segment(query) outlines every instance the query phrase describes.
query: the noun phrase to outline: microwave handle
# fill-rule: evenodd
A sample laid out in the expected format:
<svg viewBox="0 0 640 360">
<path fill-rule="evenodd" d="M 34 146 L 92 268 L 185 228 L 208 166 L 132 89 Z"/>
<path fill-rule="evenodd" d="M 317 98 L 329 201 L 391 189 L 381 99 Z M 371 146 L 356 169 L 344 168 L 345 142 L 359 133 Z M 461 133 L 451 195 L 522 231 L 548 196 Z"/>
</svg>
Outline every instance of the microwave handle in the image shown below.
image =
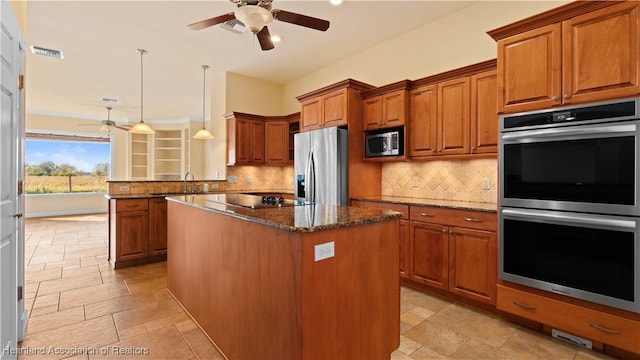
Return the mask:
<svg viewBox="0 0 640 360">
<path fill-rule="evenodd" d="M 537 130 L 523 131 L 511 133 L 506 133 L 502 134 L 501 139 L 508 142 L 525 142 L 548 141 L 573 140 L 582 139 L 608 137 L 635 136 L 636 132 L 636 124 L 627 124 L 625 125 L 608 125 L 598 126 L 580 127 L 560 128 Z"/>
<path fill-rule="evenodd" d="M 574 225 L 578 224 L 590 228 L 603 228 L 628 229 L 633 230 L 637 228 L 636 221 L 632 220 L 611 219 L 585 214 L 552 212 L 541 210 L 517 209 L 502 209 L 500 212 L 504 218 L 514 218 L 522 220 L 529 220 L 555 224 L 562 225 Z"/>
</svg>

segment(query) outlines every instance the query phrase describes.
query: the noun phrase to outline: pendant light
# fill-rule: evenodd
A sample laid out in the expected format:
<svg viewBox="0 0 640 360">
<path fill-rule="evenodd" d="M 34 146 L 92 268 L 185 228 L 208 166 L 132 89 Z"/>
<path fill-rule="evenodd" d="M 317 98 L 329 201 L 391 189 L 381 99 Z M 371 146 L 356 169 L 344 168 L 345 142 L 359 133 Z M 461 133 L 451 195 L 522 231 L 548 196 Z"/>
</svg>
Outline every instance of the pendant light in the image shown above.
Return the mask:
<svg viewBox="0 0 640 360">
<path fill-rule="evenodd" d="M 210 67 L 206 65 L 201 65 L 203 72 L 203 94 L 202 117 L 202 127 L 193 137 L 194 139 L 209 140 L 214 139 L 213 135 L 205 128 L 205 106 L 206 100 L 205 102 L 206 96 L 206 70 Z"/>
<path fill-rule="evenodd" d="M 137 134 L 154 134 L 155 132 L 149 125 L 144 122 L 143 117 L 143 85 L 143 56 L 147 51 L 143 49 L 136 49 L 140 53 L 141 65 L 141 80 L 140 85 L 141 92 L 140 121 L 134 125 L 129 131 L 129 132 Z"/>
</svg>

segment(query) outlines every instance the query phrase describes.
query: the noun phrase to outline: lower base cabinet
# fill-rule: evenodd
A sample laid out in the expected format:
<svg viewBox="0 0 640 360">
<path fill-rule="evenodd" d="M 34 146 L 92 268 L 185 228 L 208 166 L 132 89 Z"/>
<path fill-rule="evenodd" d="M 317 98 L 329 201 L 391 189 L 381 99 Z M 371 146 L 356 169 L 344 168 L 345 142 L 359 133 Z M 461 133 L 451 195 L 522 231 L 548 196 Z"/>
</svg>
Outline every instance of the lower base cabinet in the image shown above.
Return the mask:
<svg viewBox="0 0 640 360">
<path fill-rule="evenodd" d="M 497 309 L 547 325 L 555 329 L 592 340 L 617 347 L 640 355 L 640 322 L 617 315 L 599 311 L 563 301 L 498 284 L 497 299 Z"/>
<path fill-rule="evenodd" d="M 495 305 L 497 274 L 497 238 L 496 234 L 497 218 L 496 213 L 421 206 L 411 206 L 410 211 L 411 232 L 410 237 L 410 280 L 477 301 Z"/>
<path fill-rule="evenodd" d="M 166 200 L 162 198 L 142 199 L 109 199 L 109 260 L 113 268 L 119 268 L 166 260 L 167 245 L 167 221 Z"/>
<path fill-rule="evenodd" d="M 404 215 L 400 222 L 400 276 L 417 283 L 442 290 L 477 301 L 495 306 L 497 274 L 497 213 L 477 211 L 359 200 L 353 200 L 352 205 L 400 212 Z"/>
</svg>

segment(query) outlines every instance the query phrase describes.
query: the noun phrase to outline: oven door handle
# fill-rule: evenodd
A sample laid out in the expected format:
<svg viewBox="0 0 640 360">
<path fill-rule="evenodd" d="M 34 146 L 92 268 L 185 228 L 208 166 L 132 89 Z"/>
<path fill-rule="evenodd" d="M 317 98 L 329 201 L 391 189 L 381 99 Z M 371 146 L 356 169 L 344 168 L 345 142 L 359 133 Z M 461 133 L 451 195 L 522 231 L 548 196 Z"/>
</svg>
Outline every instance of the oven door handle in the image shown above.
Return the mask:
<svg viewBox="0 0 640 360">
<path fill-rule="evenodd" d="M 524 143 L 529 142 L 548 141 L 572 140 L 594 138 L 632 136 L 636 135 L 636 124 L 627 124 L 623 125 L 605 125 L 561 128 L 523 131 L 511 133 L 505 133 L 501 135 L 501 139 L 506 142 L 519 142 Z"/>
<path fill-rule="evenodd" d="M 521 219 L 525 218 L 529 220 L 566 225 L 572 225 L 579 224 L 591 228 L 604 228 L 627 229 L 635 230 L 637 226 L 636 221 L 632 220 L 615 219 L 607 218 L 585 214 L 552 212 L 539 210 L 515 209 L 501 209 L 501 214 L 507 218 L 512 217 Z"/>
</svg>

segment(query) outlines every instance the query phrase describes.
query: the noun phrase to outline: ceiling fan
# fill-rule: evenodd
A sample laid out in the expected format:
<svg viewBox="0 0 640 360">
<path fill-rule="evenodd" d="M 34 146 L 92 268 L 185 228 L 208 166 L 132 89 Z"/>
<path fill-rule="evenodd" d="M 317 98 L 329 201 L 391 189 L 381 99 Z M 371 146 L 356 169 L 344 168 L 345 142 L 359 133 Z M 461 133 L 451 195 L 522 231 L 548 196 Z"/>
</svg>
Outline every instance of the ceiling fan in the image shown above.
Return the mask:
<svg viewBox="0 0 640 360">
<path fill-rule="evenodd" d="M 229 0 L 237 5 L 237 9 L 233 12 L 211 18 L 190 24 L 187 27 L 193 30 L 199 30 L 235 19 L 239 21 L 254 34 L 256 35 L 261 46 L 262 50 L 272 50 L 274 47 L 267 25 L 275 19 L 281 21 L 317 30 L 322 31 L 326 31 L 329 27 L 329 21 L 278 9 L 272 9 L 271 4 L 273 0 Z"/>
<path fill-rule="evenodd" d="M 101 120 L 101 125 L 100 130 L 106 131 L 110 133 L 112 128 L 128 131 L 132 126 L 128 125 L 124 125 L 118 124 L 114 121 L 110 119 L 110 112 L 112 108 L 113 107 L 106 107 L 107 111 L 108 109 L 108 114 L 107 119 Z M 95 124 L 79 124 L 82 126 L 95 126 Z"/>
</svg>

